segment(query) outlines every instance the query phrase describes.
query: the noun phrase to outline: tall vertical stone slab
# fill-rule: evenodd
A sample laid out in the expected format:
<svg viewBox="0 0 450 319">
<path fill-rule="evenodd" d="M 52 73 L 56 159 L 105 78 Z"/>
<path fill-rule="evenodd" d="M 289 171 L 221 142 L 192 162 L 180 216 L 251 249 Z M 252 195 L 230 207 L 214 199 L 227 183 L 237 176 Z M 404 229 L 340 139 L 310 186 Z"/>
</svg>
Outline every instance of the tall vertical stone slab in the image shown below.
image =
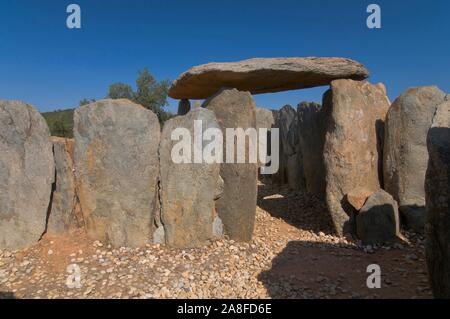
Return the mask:
<svg viewBox="0 0 450 319">
<path fill-rule="evenodd" d="M 443 103 L 438 107 L 430 129 L 428 133 L 427 142 L 429 157 L 425 186 L 426 196 L 426 222 L 425 226 L 426 244 L 426 257 L 430 279 L 431 287 L 436 298 L 450 298 L 450 99 L 447 94 L 447 101 Z"/>
<path fill-rule="evenodd" d="M 423 232 L 425 205 L 425 194 L 424 185 L 428 159 L 426 140 L 427 134 L 432 122 L 437 106 L 444 101 L 445 94 L 435 86 L 413 88 L 408 90 L 395 100 L 387 115 L 385 135 L 383 168 L 385 189 L 395 198 L 399 205 L 401 214 L 409 227 L 418 232 Z"/>
<path fill-rule="evenodd" d="M 305 179 L 305 185 L 307 192 L 321 198 L 325 198 L 325 172 L 323 156 L 323 152 L 325 137 L 325 125 L 321 109 L 321 105 L 313 102 L 303 102 L 298 105 L 297 111 L 299 122 L 298 126 L 300 147 L 303 159 L 303 167 Z"/>
<path fill-rule="evenodd" d="M 87 232 L 90 237 L 97 240 L 108 241 L 114 246 L 142 246 L 152 241 L 154 227 L 155 211 L 159 210 L 157 193 L 158 189 L 159 164 L 158 151 L 160 139 L 160 127 L 156 114 L 128 100 L 121 99 L 117 100 L 104 100 L 80 107 L 74 112 L 75 164 L 78 192 Z"/>
<path fill-rule="evenodd" d="M 216 208 L 217 212 L 223 223 L 225 234 L 234 240 L 243 241 L 249 241 L 252 237 L 254 226 L 256 208 L 257 192 L 257 163 L 237 163 L 223 163 L 220 167 L 220 174 L 224 181 L 223 196 L 217 201 Z M 240 128 L 244 129 L 256 127 L 256 117 L 255 113 L 256 107 L 252 97 L 249 92 L 242 92 L 235 89 L 223 89 L 204 103 L 204 107 L 214 112 L 224 135 L 224 141 L 226 140 L 225 128 Z M 226 143 L 224 142 L 224 154 L 226 153 L 225 147 Z"/>
<path fill-rule="evenodd" d="M 275 122 L 274 116 L 272 111 L 266 108 L 265 108 L 260 107 L 256 108 L 256 125 L 258 129 L 261 128 L 265 128 L 269 130 L 270 130 Z"/>
<path fill-rule="evenodd" d="M 15 250 L 25 248 L 37 242 L 44 233 L 46 226 L 46 220 L 55 172 L 49 129 L 43 117 L 31 106 L 21 102 L 0 100 L 0 249 L 6 249 Z"/>
<path fill-rule="evenodd" d="M 56 170 L 54 188 L 51 198 L 50 211 L 48 218 L 47 229 L 47 233 L 56 234 L 62 234 L 70 232 L 83 226 L 81 211 L 78 200 L 75 181 L 73 160 L 74 144 L 75 140 L 57 137 L 51 137 Z"/>
<path fill-rule="evenodd" d="M 198 135 L 212 129 L 221 132 L 213 111 L 201 108 L 190 111 L 187 115 L 175 117 L 165 122 L 162 134 L 160 147 L 161 193 L 161 219 L 164 226 L 166 243 L 171 246 L 182 248 L 191 247 L 197 247 L 206 244 L 209 239 L 213 238 L 213 224 L 216 217 L 215 208 L 215 199 L 218 195 L 216 191 L 219 181 L 220 162 L 210 162 L 203 158 L 197 163 L 194 157 L 194 151 L 201 155 L 204 148 L 211 141 L 201 141 L 195 142 L 194 132 Z M 183 151 L 190 155 L 185 160 L 181 159 Z M 178 136 L 180 130 L 189 134 Z M 197 150 L 193 149 L 196 142 Z M 180 155 L 180 159 L 173 158 Z M 175 134 L 173 141 L 171 135 Z"/>
<path fill-rule="evenodd" d="M 296 110 L 289 105 L 285 105 L 280 109 L 276 118 L 275 127 L 279 128 L 280 142 L 280 168 L 278 172 L 274 177 L 274 182 L 281 184 L 287 184 L 291 189 L 296 190 L 304 188 L 304 184 L 303 161 L 300 147 L 299 138 L 298 119 Z"/>
<path fill-rule="evenodd" d="M 270 142 L 271 144 L 271 128 L 275 123 L 275 119 L 272 111 L 266 108 L 260 108 L 256 107 L 256 127 L 258 131 L 258 137 L 259 135 L 259 129 L 267 129 L 266 142 L 266 155 L 268 156 L 270 155 L 271 147 Z M 265 166 L 267 159 L 259 159 L 259 166 Z M 260 180 L 268 177 L 264 175 L 260 175 Z M 258 155 L 259 153 L 259 143 L 258 145 Z"/>
<path fill-rule="evenodd" d="M 344 199 L 345 195 L 356 188 L 364 188 L 374 192 L 380 188 L 379 176 L 380 146 L 382 140 L 380 130 L 382 130 L 386 114 L 390 105 L 384 86 L 380 84 L 373 85 L 365 81 L 337 80 L 331 83 L 330 91 L 325 94 L 323 107 L 325 112 L 326 132 L 324 147 L 324 159 L 326 178 L 326 200 L 337 234 L 342 235 L 348 231 L 354 231 L 351 211 L 346 208 Z"/>
</svg>

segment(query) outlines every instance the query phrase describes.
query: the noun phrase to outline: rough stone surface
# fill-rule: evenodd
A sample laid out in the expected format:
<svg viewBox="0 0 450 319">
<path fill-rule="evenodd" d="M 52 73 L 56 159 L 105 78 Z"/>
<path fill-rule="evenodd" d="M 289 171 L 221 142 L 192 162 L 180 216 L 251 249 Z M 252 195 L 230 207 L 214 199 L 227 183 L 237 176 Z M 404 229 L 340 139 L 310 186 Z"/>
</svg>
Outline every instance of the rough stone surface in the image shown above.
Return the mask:
<svg viewBox="0 0 450 319">
<path fill-rule="evenodd" d="M 183 115 L 187 114 L 190 110 L 191 108 L 190 101 L 187 99 L 182 99 L 181 101 L 180 99 L 178 106 L 178 110 L 177 115 Z"/>
<path fill-rule="evenodd" d="M 394 197 L 399 204 L 401 213 L 409 227 L 418 232 L 423 232 L 423 218 L 425 211 L 425 198 L 424 183 L 428 160 L 428 154 L 426 144 L 426 137 L 432 121 L 437 106 L 444 101 L 445 94 L 436 87 L 425 87 L 411 88 L 395 100 L 386 117 L 386 127 L 383 164 L 385 189 Z"/>
<path fill-rule="evenodd" d="M 218 237 L 222 237 L 223 233 L 223 224 L 220 218 L 221 217 L 216 216 L 214 219 L 213 224 L 213 236 Z"/>
<path fill-rule="evenodd" d="M 400 233 L 399 228 L 399 216 L 397 203 L 390 194 L 382 190 L 379 190 L 370 196 L 356 217 L 357 231 L 358 237 L 362 240 L 363 244 L 368 245 L 379 244 L 394 241 Z"/>
<path fill-rule="evenodd" d="M 313 102 L 303 102 L 298 105 L 297 111 L 299 123 L 298 124 L 300 149 L 302 156 L 306 190 L 311 194 L 313 194 L 321 198 L 325 198 L 325 170 L 324 165 L 323 152 L 325 137 L 325 128 L 321 105 Z"/>
<path fill-rule="evenodd" d="M 364 205 L 367 199 L 370 195 L 372 195 L 373 191 L 363 188 L 358 188 L 349 192 L 346 196 L 346 198 L 349 204 L 357 211 L 359 211 Z"/>
<path fill-rule="evenodd" d="M 268 130 L 267 132 L 266 149 L 266 155 L 270 155 L 270 131 L 272 127 L 275 123 L 275 119 L 272 111 L 266 108 L 256 108 L 256 127 L 258 131 L 258 137 L 259 135 L 259 130 L 264 128 Z M 264 166 L 267 158 L 263 160 L 258 155 L 258 159 L 259 163 L 260 166 Z M 258 153 L 259 155 L 259 142 L 258 144 Z"/>
<path fill-rule="evenodd" d="M 231 239 L 241 241 L 246 241 L 251 240 L 254 228 L 257 194 L 257 163 L 249 163 L 246 156 L 246 163 L 223 163 L 220 167 L 220 175 L 224 182 L 223 196 L 216 201 L 216 210 L 223 224 L 225 234 Z M 225 147 L 226 143 L 225 128 L 240 128 L 244 129 L 256 127 L 256 107 L 252 97 L 249 92 L 241 92 L 235 89 L 223 89 L 206 101 L 203 106 L 214 112 L 224 135 L 224 155 L 226 152 Z M 246 150 L 248 150 L 248 143 L 246 143 Z"/>
<path fill-rule="evenodd" d="M 367 78 L 369 73 L 363 65 L 353 60 L 342 58 L 324 58 L 312 57 L 300 58 L 258 58 L 228 63 L 210 63 L 194 67 L 179 76 L 172 85 L 169 91 L 169 96 L 176 99 L 204 99 L 210 97 L 223 87 L 235 88 L 242 91 L 248 91 L 253 94 L 268 93 L 327 85 L 332 81 L 338 79 L 350 79 L 361 80 Z"/>
<path fill-rule="evenodd" d="M 304 188 L 304 176 L 303 171 L 302 156 L 300 148 L 299 137 L 300 133 L 298 127 L 298 119 L 296 111 L 289 105 L 285 105 L 279 110 L 274 126 L 279 128 L 279 151 L 280 161 L 279 171 L 273 177 L 275 182 L 281 184 L 287 184 L 292 190 L 296 190 Z"/>
<path fill-rule="evenodd" d="M 162 225 L 157 227 L 153 234 L 153 243 L 156 244 L 165 244 L 165 234 L 164 225 L 163 227 Z"/>
<path fill-rule="evenodd" d="M 171 246 L 182 248 L 189 247 L 196 247 L 204 245 L 213 237 L 213 223 L 215 215 L 215 200 L 220 194 L 219 177 L 220 163 L 208 163 L 204 161 L 195 164 L 192 152 L 188 163 L 178 163 L 172 159 L 172 148 L 181 141 L 171 139 L 172 132 L 178 128 L 185 128 L 190 132 L 190 136 L 194 138 L 194 121 L 202 121 L 202 132 L 211 128 L 220 129 L 213 111 L 201 108 L 193 110 L 184 116 L 178 116 L 166 122 L 163 129 L 160 147 L 161 193 L 161 217 L 165 230 L 166 243 Z M 194 139 L 191 139 L 187 144 L 191 150 L 194 150 Z M 203 144 L 198 144 L 200 151 L 211 141 L 203 141 Z"/>
<path fill-rule="evenodd" d="M 54 188 L 51 199 L 50 210 L 47 226 L 47 233 L 60 234 L 70 232 L 82 226 L 82 216 L 76 192 L 76 186 L 74 172 L 73 156 L 74 148 L 74 140 L 56 137 L 50 137 L 53 144 L 53 151 L 56 171 Z"/>
<path fill-rule="evenodd" d="M 258 129 L 261 128 L 265 128 L 270 129 L 275 124 L 275 120 L 272 111 L 266 108 L 256 108 L 256 126 Z"/>
<path fill-rule="evenodd" d="M 224 190 L 224 181 L 220 175 L 219 176 L 217 182 L 215 191 L 214 200 L 216 200 L 220 198 L 223 194 Z"/>
<path fill-rule="evenodd" d="M 425 185 L 426 195 L 426 225 L 425 229 L 426 241 L 426 254 L 431 286 L 435 297 L 440 298 L 450 298 L 450 97 L 447 95 L 447 101 L 441 104 L 438 108 L 431 127 L 428 134 L 427 143 L 429 155 L 428 168 L 426 174 L 426 181 Z"/>
<path fill-rule="evenodd" d="M 158 149 L 160 138 L 160 127 L 156 114 L 128 100 L 120 99 L 118 100 L 104 100 L 77 108 L 74 114 L 75 161 L 78 192 L 87 232 L 91 238 L 110 242 L 114 246 L 142 246 L 152 241 L 155 213 L 158 209 L 157 188 L 159 169 Z"/>
<path fill-rule="evenodd" d="M 374 192 L 380 188 L 379 177 L 379 162 L 382 158 L 379 153 L 381 149 L 383 123 L 390 104 L 384 86 L 380 84 L 373 85 L 365 81 L 339 80 L 332 82 L 330 91 L 324 94 L 324 108 L 326 119 L 326 134 L 324 148 L 324 159 L 326 175 L 326 200 L 337 234 L 342 235 L 347 232 L 352 232 L 352 216 L 343 203 L 344 195 L 356 188 L 365 188 Z"/>
<path fill-rule="evenodd" d="M 47 215 L 55 172 L 49 129 L 43 117 L 31 106 L 21 102 L 0 100 L 0 249 L 21 249 L 36 243 L 45 231 Z"/>
</svg>

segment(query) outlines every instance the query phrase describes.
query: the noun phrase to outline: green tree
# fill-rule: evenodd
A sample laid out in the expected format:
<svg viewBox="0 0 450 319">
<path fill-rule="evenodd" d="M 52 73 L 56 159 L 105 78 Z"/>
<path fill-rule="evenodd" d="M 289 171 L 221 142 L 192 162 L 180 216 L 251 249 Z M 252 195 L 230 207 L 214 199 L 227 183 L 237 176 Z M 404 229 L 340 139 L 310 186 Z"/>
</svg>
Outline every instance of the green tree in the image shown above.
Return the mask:
<svg viewBox="0 0 450 319">
<path fill-rule="evenodd" d="M 107 97 L 113 99 L 126 98 L 131 100 L 154 112 L 158 117 L 161 124 L 174 115 L 164 110 L 168 103 L 167 99 L 170 82 L 166 80 L 161 81 L 157 81 L 146 66 L 143 70 L 139 71 L 137 80 L 136 81 L 136 89 L 135 93 L 130 85 L 122 83 L 115 83 L 109 86 L 108 95 Z"/>
<path fill-rule="evenodd" d="M 164 107 L 168 105 L 167 98 L 169 87 L 170 85 L 168 81 L 164 81 L 158 82 L 149 71 L 147 67 L 140 71 L 136 82 L 137 90 L 135 96 L 135 101 L 140 104 L 156 113 L 161 113 Z"/>
<path fill-rule="evenodd" d="M 96 102 L 96 99 L 89 99 L 83 98 L 83 99 L 79 101 L 79 106 L 81 106 L 86 105 L 91 103 Z"/>
<path fill-rule="evenodd" d="M 69 137 L 69 130 L 65 123 L 64 124 L 64 120 L 60 115 L 55 121 L 53 124 L 53 129 L 54 133 L 56 136 L 65 137 Z"/>
<path fill-rule="evenodd" d="M 118 82 L 120 83 L 115 83 L 109 86 L 108 94 L 107 97 L 113 99 L 120 99 L 124 98 L 126 99 L 133 100 L 134 98 L 134 94 L 133 90 L 130 85 L 125 84 Z"/>
</svg>

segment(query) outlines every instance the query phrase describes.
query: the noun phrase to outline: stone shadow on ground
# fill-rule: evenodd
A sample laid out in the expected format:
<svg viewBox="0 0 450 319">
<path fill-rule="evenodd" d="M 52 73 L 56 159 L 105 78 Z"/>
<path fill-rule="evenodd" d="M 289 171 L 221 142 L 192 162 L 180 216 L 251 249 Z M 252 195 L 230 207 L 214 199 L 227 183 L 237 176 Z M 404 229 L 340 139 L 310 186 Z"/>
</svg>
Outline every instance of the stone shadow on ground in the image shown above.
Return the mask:
<svg viewBox="0 0 450 319">
<path fill-rule="evenodd" d="M 269 181 L 266 185 L 260 182 L 258 185 L 258 194 L 257 205 L 262 209 L 269 213 L 273 217 L 282 219 L 289 224 L 299 229 L 317 232 L 321 231 L 327 234 L 333 234 L 333 223 L 325 202 L 313 196 L 301 191 L 293 192 L 286 186 L 272 185 Z"/>
<path fill-rule="evenodd" d="M 266 288 L 271 298 L 286 298 L 299 299 L 324 298 L 431 298 L 426 272 L 426 266 L 422 251 L 419 255 L 419 259 L 412 262 L 407 260 L 411 252 L 409 248 L 404 250 L 395 249 L 389 250 L 380 249 L 373 254 L 368 254 L 363 251 L 352 248 L 348 245 L 323 243 L 308 241 L 291 241 L 280 254 L 273 259 L 271 269 L 260 273 L 258 278 Z M 366 283 L 368 275 L 367 268 L 371 264 L 378 264 L 381 269 L 381 289 L 369 289 Z"/>
</svg>

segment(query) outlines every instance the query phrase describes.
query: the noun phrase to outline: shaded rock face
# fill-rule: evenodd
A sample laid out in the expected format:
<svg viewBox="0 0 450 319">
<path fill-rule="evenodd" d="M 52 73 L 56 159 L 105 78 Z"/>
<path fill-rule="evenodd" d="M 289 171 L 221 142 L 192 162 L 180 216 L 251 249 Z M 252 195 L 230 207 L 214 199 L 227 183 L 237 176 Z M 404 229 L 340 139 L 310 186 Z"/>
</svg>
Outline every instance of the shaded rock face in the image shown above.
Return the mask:
<svg viewBox="0 0 450 319">
<path fill-rule="evenodd" d="M 426 223 L 425 227 L 426 243 L 426 256 L 431 286 L 435 297 L 440 298 L 450 298 L 450 98 L 447 94 L 447 101 L 442 104 L 438 107 L 431 127 L 428 133 L 427 142 L 429 157 L 425 186 L 426 196 Z"/>
<path fill-rule="evenodd" d="M 272 127 L 275 123 L 275 119 L 272 111 L 268 109 L 264 108 L 256 108 L 256 127 L 259 133 L 259 129 L 264 128 L 268 130 L 267 135 L 266 153 L 269 157 L 271 148 L 270 143 L 271 137 L 271 133 L 270 131 Z M 265 161 L 260 161 L 260 160 L 259 156 L 258 159 L 260 163 L 260 166 L 264 166 Z M 266 178 L 266 175 L 261 175 L 260 178 Z M 258 144 L 258 149 L 259 149 L 259 145 Z"/>
<path fill-rule="evenodd" d="M 50 209 L 50 213 L 48 217 L 47 229 L 47 233 L 56 234 L 61 234 L 69 232 L 81 227 L 83 225 L 81 212 L 76 191 L 73 160 L 74 140 L 55 137 L 51 137 L 56 170 L 54 188 L 51 199 Z"/>
<path fill-rule="evenodd" d="M 351 210 L 343 204 L 345 195 L 356 188 L 363 188 L 375 192 L 380 188 L 379 177 L 379 161 L 381 161 L 380 150 L 383 123 L 390 104 L 384 86 L 380 84 L 373 85 L 365 81 L 339 80 L 332 82 L 330 91 L 324 94 L 324 105 L 326 132 L 324 147 L 324 158 L 326 182 L 326 202 L 338 235 L 342 235 L 347 232 L 352 232 Z"/>
<path fill-rule="evenodd" d="M 325 128 L 321 105 L 313 102 L 303 102 L 298 105 L 297 111 L 298 115 L 298 125 L 300 150 L 303 160 L 303 166 L 305 182 L 305 187 L 307 192 L 321 198 L 325 198 L 325 170 L 323 156 L 323 152 L 325 137 Z"/>
<path fill-rule="evenodd" d="M 384 187 L 399 203 L 400 211 L 408 226 L 418 232 L 423 232 L 423 218 L 425 211 L 425 197 L 424 184 L 428 158 L 426 143 L 427 133 L 431 125 L 433 116 L 438 105 L 444 101 L 445 94 L 436 87 L 419 87 L 408 90 L 395 100 L 387 115 L 386 120 L 383 167 L 384 173 Z"/>
<path fill-rule="evenodd" d="M 190 110 L 191 108 L 190 101 L 186 99 L 183 99 L 179 102 L 177 115 L 183 115 L 187 114 Z"/>
<path fill-rule="evenodd" d="M 308 57 L 304 58 L 258 58 L 228 63 L 210 63 L 194 67 L 179 76 L 172 85 L 169 91 L 169 96 L 176 99 L 203 99 L 208 98 L 217 92 L 220 88 L 225 87 L 235 88 L 241 91 L 248 91 L 253 94 L 264 93 L 269 93 L 327 85 L 332 81 L 338 79 L 348 79 L 361 80 L 367 78 L 369 73 L 363 65 L 353 60 L 342 58 L 329 58 Z"/>
<path fill-rule="evenodd" d="M 223 224 L 224 234 L 229 236 L 230 239 L 241 241 L 249 241 L 252 237 L 254 226 L 256 208 L 257 190 L 257 163 L 248 163 L 248 155 L 246 155 L 246 163 L 224 163 L 220 165 L 220 175 L 224 181 L 222 197 L 216 201 L 216 210 Z M 225 128 L 242 128 L 244 129 L 256 127 L 256 107 L 252 97 L 248 92 L 242 92 L 235 89 L 223 89 L 206 101 L 203 106 L 210 110 L 214 111 L 215 115 L 224 135 L 224 155 L 226 142 Z M 246 143 L 246 148 L 248 151 L 248 143 Z"/>
<path fill-rule="evenodd" d="M 161 193 L 161 219 L 165 229 L 165 238 L 168 245 L 181 248 L 188 247 L 196 247 L 206 244 L 213 236 L 215 213 L 215 199 L 221 196 L 219 180 L 220 163 L 208 163 L 204 161 L 200 163 L 195 163 L 192 155 L 190 163 L 177 163 L 172 160 L 172 149 L 179 141 L 172 141 L 171 134 L 178 128 L 185 128 L 190 132 L 190 136 L 194 137 L 194 121 L 202 121 L 202 131 L 212 128 L 220 129 L 213 111 L 205 109 L 194 109 L 184 116 L 179 116 L 169 120 L 165 123 L 162 134 L 160 147 Z M 192 150 L 194 149 L 194 139 L 187 142 Z M 199 145 L 203 148 L 211 142 L 207 141 Z"/>
<path fill-rule="evenodd" d="M 290 105 L 285 105 L 280 109 L 276 118 L 275 127 L 279 128 L 280 142 L 280 167 L 278 173 L 274 174 L 273 178 L 276 183 L 283 184 L 288 184 L 291 189 L 296 190 L 304 188 L 303 160 L 299 140 L 300 133 L 298 128 L 299 124 L 297 113 Z"/>
<path fill-rule="evenodd" d="M 359 212 L 356 218 L 356 223 L 357 235 L 365 245 L 372 244 L 379 244 L 394 241 L 399 234 L 399 216 L 397 203 L 390 194 L 382 190 L 379 190 L 370 196 Z"/>
<path fill-rule="evenodd" d="M 120 99 L 118 100 L 104 100 L 80 107 L 74 112 L 75 162 L 78 194 L 88 235 L 93 239 L 110 242 L 114 246 L 142 246 L 152 241 L 155 212 L 159 210 L 157 182 L 158 184 L 159 166 L 158 150 L 160 138 L 160 127 L 156 114 L 128 100 Z"/>
<path fill-rule="evenodd" d="M 16 250 L 25 248 L 37 242 L 44 233 L 55 171 L 49 129 L 43 117 L 31 106 L 21 102 L 0 100 L 0 249 Z"/>
</svg>

